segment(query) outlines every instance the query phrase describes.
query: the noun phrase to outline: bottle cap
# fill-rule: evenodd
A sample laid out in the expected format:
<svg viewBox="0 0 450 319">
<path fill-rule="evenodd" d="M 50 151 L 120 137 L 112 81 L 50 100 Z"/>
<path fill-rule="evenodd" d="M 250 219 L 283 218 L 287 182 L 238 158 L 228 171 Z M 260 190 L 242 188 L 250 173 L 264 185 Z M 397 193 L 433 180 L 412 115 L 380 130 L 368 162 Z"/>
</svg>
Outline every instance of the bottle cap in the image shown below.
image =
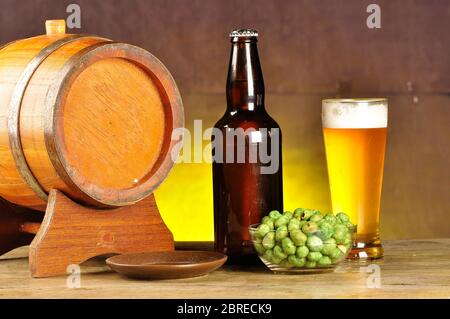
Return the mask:
<svg viewBox="0 0 450 319">
<path fill-rule="evenodd" d="M 258 37 L 258 33 L 256 30 L 252 29 L 235 29 L 237 30 L 233 30 L 229 35 L 231 38 L 238 37 Z"/>
</svg>

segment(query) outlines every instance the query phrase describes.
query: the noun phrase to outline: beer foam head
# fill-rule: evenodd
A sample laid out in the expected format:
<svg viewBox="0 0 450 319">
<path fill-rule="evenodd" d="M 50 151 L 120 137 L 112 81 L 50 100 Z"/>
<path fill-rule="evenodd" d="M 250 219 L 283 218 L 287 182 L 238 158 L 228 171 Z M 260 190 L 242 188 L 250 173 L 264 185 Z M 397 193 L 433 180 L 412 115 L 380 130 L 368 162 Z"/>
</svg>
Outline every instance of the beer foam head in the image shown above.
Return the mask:
<svg viewBox="0 0 450 319">
<path fill-rule="evenodd" d="M 372 98 L 374 99 L 327 99 L 322 101 L 322 123 L 324 128 L 378 128 L 387 127 L 387 120 L 388 104 L 387 99 L 380 98 L 378 99 Z"/>
</svg>

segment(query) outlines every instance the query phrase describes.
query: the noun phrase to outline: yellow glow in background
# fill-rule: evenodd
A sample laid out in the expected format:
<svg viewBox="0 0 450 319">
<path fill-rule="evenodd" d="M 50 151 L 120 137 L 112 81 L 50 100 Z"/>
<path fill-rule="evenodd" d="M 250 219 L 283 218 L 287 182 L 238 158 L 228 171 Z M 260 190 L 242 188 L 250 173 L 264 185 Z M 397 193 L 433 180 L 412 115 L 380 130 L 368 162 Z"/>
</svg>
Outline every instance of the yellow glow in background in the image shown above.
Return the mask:
<svg viewBox="0 0 450 319">
<path fill-rule="evenodd" d="M 182 163 L 175 165 L 167 180 L 157 189 L 155 194 L 160 211 L 166 223 L 174 235 L 176 241 L 214 241 L 213 222 L 213 206 L 212 173 L 211 164 L 207 163 L 196 164 Z M 298 207 L 316 208 L 325 211 L 330 211 L 330 205 L 327 176 L 323 161 L 306 149 L 300 149 L 283 147 L 284 210 L 292 210 Z"/>
</svg>

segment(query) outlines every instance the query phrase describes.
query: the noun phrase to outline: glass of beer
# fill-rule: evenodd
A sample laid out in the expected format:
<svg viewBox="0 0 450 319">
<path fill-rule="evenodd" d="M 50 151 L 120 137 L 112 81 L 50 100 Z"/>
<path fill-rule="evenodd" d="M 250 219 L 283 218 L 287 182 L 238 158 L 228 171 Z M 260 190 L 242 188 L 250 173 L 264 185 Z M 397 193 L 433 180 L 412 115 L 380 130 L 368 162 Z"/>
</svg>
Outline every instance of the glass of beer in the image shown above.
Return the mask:
<svg viewBox="0 0 450 319">
<path fill-rule="evenodd" d="M 370 98 L 368 99 L 327 99 L 322 101 L 322 120 L 328 170 L 332 207 L 334 213 L 344 212 L 349 216 L 352 223 L 356 225 L 356 240 L 348 258 L 356 259 L 367 258 L 371 259 L 383 257 L 383 253 L 379 233 L 380 205 L 386 138 L 388 111 L 388 103 L 386 98 Z"/>
</svg>

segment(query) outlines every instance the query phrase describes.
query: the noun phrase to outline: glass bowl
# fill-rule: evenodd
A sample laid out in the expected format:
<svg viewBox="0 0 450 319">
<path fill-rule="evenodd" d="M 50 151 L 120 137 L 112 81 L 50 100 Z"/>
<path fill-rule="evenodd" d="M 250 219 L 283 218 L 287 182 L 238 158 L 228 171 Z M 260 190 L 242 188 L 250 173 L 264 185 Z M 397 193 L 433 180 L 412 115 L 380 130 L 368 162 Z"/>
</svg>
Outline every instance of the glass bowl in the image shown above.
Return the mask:
<svg viewBox="0 0 450 319">
<path fill-rule="evenodd" d="M 318 246 L 314 246 L 316 251 L 314 255 L 308 255 L 312 252 L 310 249 L 300 248 L 301 252 L 298 251 L 300 246 L 308 248 L 307 244 L 295 246 L 295 253 L 289 255 L 283 250 L 281 241 L 275 240 L 275 246 L 271 249 L 263 246 L 263 239 L 258 234 L 258 228 L 260 224 L 254 224 L 249 226 L 249 231 L 255 252 L 266 266 L 271 270 L 275 272 L 289 272 L 308 273 L 327 272 L 331 271 L 340 263 L 345 260 L 350 252 L 355 241 L 356 229 L 354 226 L 350 231 L 351 242 L 345 244 L 336 244 L 333 248 L 333 238 L 329 241 L 325 240 L 319 230 L 307 235 L 307 238 L 314 236 L 320 238 L 322 242 L 322 249 L 320 249 L 320 241 Z M 270 230 L 265 236 L 270 233 L 275 237 L 275 230 Z M 319 251 L 320 255 L 316 253 Z M 307 253 L 306 257 L 303 256 Z M 310 260 L 315 259 L 315 261 Z"/>
</svg>

